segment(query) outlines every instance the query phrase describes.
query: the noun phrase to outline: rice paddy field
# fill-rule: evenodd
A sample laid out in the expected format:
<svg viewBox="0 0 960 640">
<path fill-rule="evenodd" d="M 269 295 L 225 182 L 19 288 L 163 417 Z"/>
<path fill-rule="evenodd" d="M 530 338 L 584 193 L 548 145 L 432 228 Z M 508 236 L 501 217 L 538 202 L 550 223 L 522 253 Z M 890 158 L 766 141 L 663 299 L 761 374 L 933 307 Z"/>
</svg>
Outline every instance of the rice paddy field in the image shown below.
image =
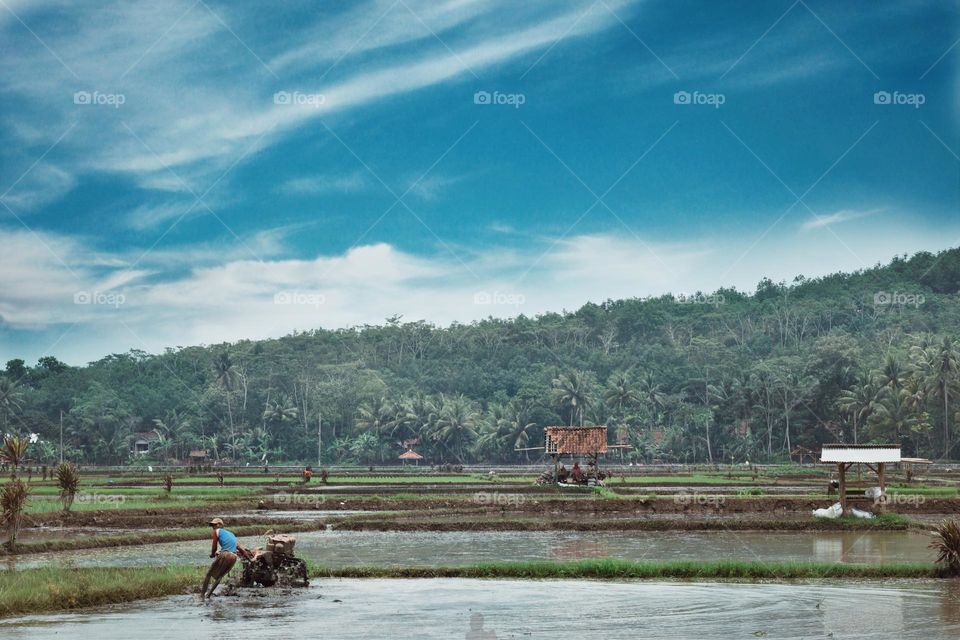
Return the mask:
<svg viewBox="0 0 960 640">
<path fill-rule="evenodd" d="M 909 481 L 895 471 L 889 481 L 887 503 L 873 507 L 876 518 L 815 519 L 811 512 L 835 501 L 827 492 L 829 472 L 821 467 L 784 465 L 775 467 L 615 468 L 602 489 L 535 484 L 542 467 L 465 470 L 461 473 L 437 473 L 427 469 L 333 469 L 325 481 L 301 482 L 298 469 L 273 469 L 268 473 L 226 472 L 222 485 L 214 473 L 175 472 L 168 492 L 161 473 L 87 470 L 68 513 L 52 480 L 35 473 L 30 478 L 31 495 L 16 549 L 0 556 L 0 624 L 4 638 L 37 638 L 83 628 L 107 629 L 120 622 L 139 625 L 162 619 L 180 607 L 198 625 L 221 617 L 236 597 L 267 617 L 280 608 L 301 624 L 318 613 L 353 625 L 364 609 L 386 610 L 401 590 L 438 620 L 437 633 L 467 633 L 472 622 L 458 607 L 479 593 L 549 592 L 540 605 L 553 608 L 559 621 L 564 607 L 553 591 L 585 590 L 610 607 L 643 593 L 650 615 L 673 616 L 649 600 L 649 592 L 676 591 L 678 610 L 702 607 L 705 595 L 720 593 L 760 612 L 780 606 L 750 585 L 775 582 L 783 593 L 815 606 L 818 598 L 837 597 L 823 630 L 853 625 L 852 607 L 880 607 L 921 602 L 945 623 L 922 637 L 950 637 L 959 620 L 943 613 L 958 597 L 953 581 L 942 578 L 929 545 L 933 525 L 958 513 L 960 472 L 941 466 Z M 313 577 L 309 588 L 221 596 L 202 606 L 196 593 L 209 557 L 209 519 L 220 516 L 246 547 L 262 546 L 268 532 L 297 535 L 297 555 L 307 561 Z M 483 600 L 487 625 L 495 621 L 503 637 L 525 633 L 510 604 Z M 257 637 L 243 614 L 222 631 L 228 637 Z M 733 624 L 740 631 L 772 633 L 759 622 Z M 716 621 L 733 619 L 718 610 Z"/>
</svg>

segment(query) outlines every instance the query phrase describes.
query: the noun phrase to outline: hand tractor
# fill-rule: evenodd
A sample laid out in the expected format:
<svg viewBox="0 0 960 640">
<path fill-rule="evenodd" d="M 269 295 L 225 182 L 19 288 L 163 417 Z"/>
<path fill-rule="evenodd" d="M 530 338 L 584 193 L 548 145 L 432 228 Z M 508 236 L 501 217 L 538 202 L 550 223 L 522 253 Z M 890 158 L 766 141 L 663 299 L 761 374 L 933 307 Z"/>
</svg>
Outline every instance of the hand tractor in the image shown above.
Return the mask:
<svg viewBox="0 0 960 640">
<path fill-rule="evenodd" d="M 265 549 L 253 549 L 241 558 L 243 569 L 240 586 L 245 587 L 252 587 L 258 584 L 265 587 L 275 586 L 278 582 L 285 586 L 304 587 L 309 585 L 306 561 L 294 556 L 295 537 L 287 534 L 270 535 Z"/>
</svg>

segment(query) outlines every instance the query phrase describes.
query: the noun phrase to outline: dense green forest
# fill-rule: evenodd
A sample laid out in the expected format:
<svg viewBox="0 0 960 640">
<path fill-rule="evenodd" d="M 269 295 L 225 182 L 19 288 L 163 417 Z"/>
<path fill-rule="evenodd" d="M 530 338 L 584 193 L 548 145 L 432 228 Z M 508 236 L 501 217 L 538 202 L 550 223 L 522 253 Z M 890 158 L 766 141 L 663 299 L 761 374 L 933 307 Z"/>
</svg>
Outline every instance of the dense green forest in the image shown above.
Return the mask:
<svg viewBox="0 0 960 640">
<path fill-rule="evenodd" d="M 624 456 L 634 461 L 731 462 L 783 460 L 795 446 L 814 449 L 822 442 L 900 442 L 906 455 L 956 459 L 956 425 L 960 420 L 960 248 L 938 254 L 922 253 L 859 272 L 779 283 L 763 279 L 752 294 L 726 289 L 689 298 L 662 297 L 589 303 L 576 311 L 444 327 L 390 317 L 383 325 L 303 332 L 276 339 L 171 349 L 157 356 L 138 351 L 111 355 L 83 367 L 71 367 L 50 356 L 31 367 L 11 359 L 0 381 L 0 418 L 5 432 L 40 435 L 32 454 L 37 463 L 58 459 L 61 411 L 67 457 L 82 463 L 130 463 L 133 434 L 150 431 L 160 434 L 151 453 L 137 462 L 183 460 L 193 448 L 208 450 L 211 459 L 253 464 L 291 462 L 317 463 L 319 446 L 324 464 L 396 464 L 407 443 L 432 463 L 524 461 L 541 454 L 515 450 L 542 444 L 542 426 L 557 424 L 607 424 L 612 438 L 634 445 Z"/>
</svg>

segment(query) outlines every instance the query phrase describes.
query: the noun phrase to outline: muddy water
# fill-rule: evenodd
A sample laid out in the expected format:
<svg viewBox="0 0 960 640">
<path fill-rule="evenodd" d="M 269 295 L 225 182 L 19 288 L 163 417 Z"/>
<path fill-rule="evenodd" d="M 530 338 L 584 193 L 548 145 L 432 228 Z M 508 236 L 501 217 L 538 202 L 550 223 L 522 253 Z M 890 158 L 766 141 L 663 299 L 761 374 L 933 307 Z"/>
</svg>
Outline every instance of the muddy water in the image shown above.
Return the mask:
<svg viewBox="0 0 960 640">
<path fill-rule="evenodd" d="M 800 533 L 748 532 L 343 532 L 298 532 L 296 554 L 314 563 L 330 566 L 381 564 L 402 565 L 462 565 L 480 562 L 530 560 L 565 560 L 612 557 L 629 560 L 722 559 L 835 562 L 868 564 L 933 560 L 933 554 L 927 547 L 929 539 L 925 534 L 902 532 L 806 532 Z M 0 568 L 20 569 L 51 564 L 69 564 L 75 566 L 133 566 L 204 563 L 210 550 L 206 540 L 175 543 L 26 555 L 18 559 L 0 558 Z M 241 544 L 254 547 L 263 543 L 260 538 L 241 538 Z"/>
<path fill-rule="evenodd" d="M 113 640 L 174 638 L 181 640 L 200 638 L 325 638 L 619 638 L 865 638 L 937 640 L 960 637 L 960 586 L 949 581 L 878 586 L 858 583 L 794 584 L 734 584 L 730 583 L 510 581 L 439 579 L 435 580 L 322 580 L 287 597 L 223 597 L 205 605 L 189 595 L 85 612 L 0 621 L 0 637 L 12 640 L 32 640 L 55 637 Z"/>
</svg>

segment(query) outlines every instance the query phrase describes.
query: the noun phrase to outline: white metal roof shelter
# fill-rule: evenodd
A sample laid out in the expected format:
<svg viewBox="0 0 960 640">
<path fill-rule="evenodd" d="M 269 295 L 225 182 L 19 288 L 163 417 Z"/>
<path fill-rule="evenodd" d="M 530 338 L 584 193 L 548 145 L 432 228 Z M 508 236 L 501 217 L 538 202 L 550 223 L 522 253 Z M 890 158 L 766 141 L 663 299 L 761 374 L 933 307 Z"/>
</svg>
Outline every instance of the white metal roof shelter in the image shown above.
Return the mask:
<svg viewBox="0 0 960 640">
<path fill-rule="evenodd" d="M 837 464 L 839 475 L 839 490 L 840 502 L 844 513 L 846 513 L 848 500 L 847 491 L 846 472 L 853 464 L 862 464 L 876 473 L 881 493 L 881 499 L 885 494 L 885 464 L 901 462 L 901 447 L 897 445 L 867 445 L 823 444 L 821 452 L 821 462 Z M 883 507 L 883 500 L 878 503 Z"/>
<path fill-rule="evenodd" d="M 901 447 L 897 445 L 858 445 L 824 444 L 821 450 L 821 463 L 838 463 L 843 462 L 872 464 L 887 463 L 896 463 L 901 461 Z"/>
</svg>

